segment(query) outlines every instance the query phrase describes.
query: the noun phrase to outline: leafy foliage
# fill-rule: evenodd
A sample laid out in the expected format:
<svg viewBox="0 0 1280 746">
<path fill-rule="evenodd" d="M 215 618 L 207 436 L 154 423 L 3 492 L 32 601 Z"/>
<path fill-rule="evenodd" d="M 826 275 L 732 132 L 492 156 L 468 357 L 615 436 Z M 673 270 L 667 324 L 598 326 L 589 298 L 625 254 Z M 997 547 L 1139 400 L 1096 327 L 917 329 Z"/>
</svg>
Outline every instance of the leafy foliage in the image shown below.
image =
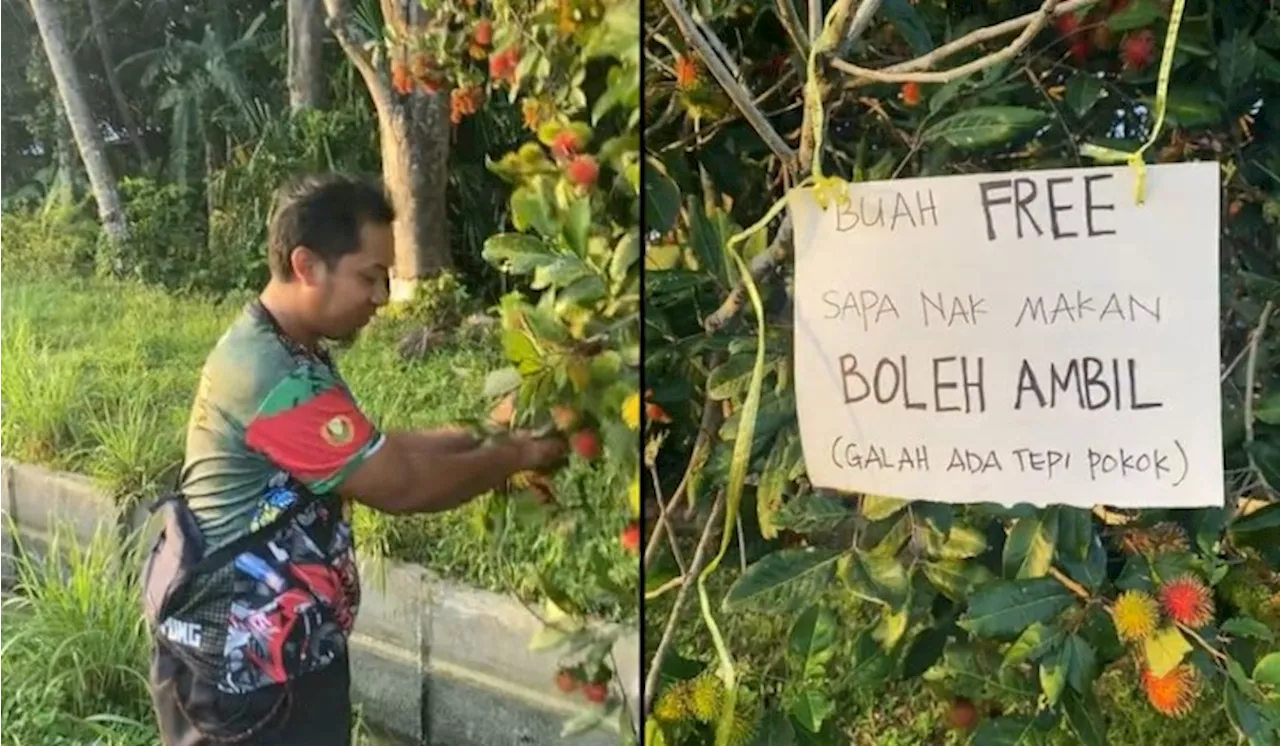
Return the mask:
<svg viewBox="0 0 1280 746">
<path fill-rule="evenodd" d="M 488 167 L 509 186 L 509 229 L 485 240 L 483 258 L 519 284 L 499 302 L 501 341 L 509 367 L 491 372 L 486 388 L 496 404 L 491 419 L 500 429 L 558 430 L 572 442 L 576 460 L 591 464 L 592 488 L 612 495 L 616 511 L 635 520 L 639 505 L 639 320 L 640 286 L 639 49 L 637 7 L 631 2 L 600 2 L 568 12 L 566 4 L 539 0 L 511 0 L 484 12 L 468 3 L 432 2 L 433 26 L 414 36 L 392 33 L 386 43 L 394 85 L 401 95 L 450 85 L 455 125 L 475 113 L 475 103 L 487 95 L 519 104 L 527 132 L 523 141 Z M 543 571 L 537 578 L 547 601 L 540 614 L 545 626 L 532 645 L 562 650 L 566 675 L 594 699 L 591 688 L 616 675 L 608 653 L 626 627 L 601 629 L 587 622 L 584 609 L 567 600 L 561 575 Z M 583 516 L 564 507 L 542 474 L 518 474 L 507 494 L 489 499 L 483 523 L 486 535 L 498 552 L 510 531 L 532 525 L 555 534 L 569 530 Z M 599 592 L 624 611 L 623 619 L 639 622 L 634 573 L 612 578 L 603 562 L 592 573 Z M 623 734 L 635 733 L 626 705 L 615 695 L 599 709 L 566 724 L 566 735 L 591 728 L 607 717 L 618 717 Z M 635 525 L 618 538 L 632 552 L 639 547 Z"/>
<path fill-rule="evenodd" d="M 805 176 L 743 115 L 707 65 L 704 39 L 690 39 L 690 25 L 659 6 L 646 14 L 646 229 L 645 362 L 655 404 L 670 421 L 650 418 L 645 431 L 658 442 L 659 491 L 646 492 L 645 513 L 656 517 L 659 499 L 680 499 L 690 520 L 673 531 L 695 537 L 717 496 L 746 472 L 738 529 L 741 559 L 717 570 L 722 602 L 699 618 L 676 616 L 683 667 L 651 660 L 663 673 L 647 726 L 669 744 L 727 742 L 728 733 L 669 705 L 682 683 L 726 667 L 715 622 L 738 669 L 737 697 L 759 705 L 730 719 L 751 718 L 760 743 L 834 743 L 854 725 L 832 702 L 837 694 L 914 680 L 953 705 L 947 726 L 974 743 L 1105 743 L 1122 731 L 1118 687 L 1128 687 L 1156 717 L 1187 717 L 1262 745 L 1280 738 L 1271 679 L 1280 584 L 1273 544 L 1278 524 L 1274 456 L 1280 440 L 1269 405 L 1280 388 L 1280 344 L 1265 317 L 1280 294 L 1280 147 L 1276 143 L 1280 15 L 1245 1 L 1187 2 L 1171 80 L 1168 121 L 1149 161 L 1213 159 L 1223 163 L 1222 307 L 1223 410 L 1227 503 L 1223 509 L 1126 511 L 946 504 L 817 491 L 806 481 L 795 416 L 790 344 L 789 228 L 775 221 L 736 247 L 727 240 L 764 216 L 785 189 Z M 1172 4 L 1155 0 L 1094 3 L 1056 18 L 1018 55 L 945 82 L 876 83 L 836 69 L 832 58 L 880 69 L 936 50 L 973 30 L 1036 11 L 1040 2 L 944 3 L 885 2 L 857 40 L 840 39 L 814 66 L 825 102 L 826 138 L 814 164 L 851 181 L 1085 165 L 1088 144 L 1132 152 L 1151 132 L 1156 73 Z M 803 10 L 785 0 L 779 4 L 698 3 L 696 14 L 765 121 L 795 151 L 804 151 L 806 83 Z M 793 620 L 792 633 L 848 656 L 840 670 L 802 663 L 780 670 L 771 639 L 733 631 L 753 628 L 752 615 Z M 984 38 L 934 67 L 950 69 L 1008 45 L 1016 33 Z M 1149 593 L 1153 625 L 1112 613 L 1122 591 Z M 679 574 L 673 556 L 661 550 L 650 573 L 664 580 Z M 738 261 L 751 265 L 761 307 L 754 312 Z M 667 619 L 646 615 L 646 639 L 657 641 Z M 650 607 L 672 586 L 651 582 Z"/>
</svg>

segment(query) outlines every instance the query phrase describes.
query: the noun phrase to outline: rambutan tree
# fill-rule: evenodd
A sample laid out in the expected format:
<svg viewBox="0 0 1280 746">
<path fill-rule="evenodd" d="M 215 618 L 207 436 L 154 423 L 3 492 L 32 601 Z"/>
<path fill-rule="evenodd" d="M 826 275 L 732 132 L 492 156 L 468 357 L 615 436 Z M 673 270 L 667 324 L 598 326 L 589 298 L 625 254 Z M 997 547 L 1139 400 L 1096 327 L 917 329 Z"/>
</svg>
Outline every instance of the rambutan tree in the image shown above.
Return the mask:
<svg viewBox="0 0 1280 746">
<path fill-rule="evenodd" d="M 645 5 L 645 359 L 647 388 L 645 526 L 646 743 L 871 743 L 841 719 L 849 696 L 905 679 L 936 694 L 937 742 L 1103 744 L 1119 718 L 1099 693 L 1098 680 L 1122 681 L 1175 731 L 1191 712 L 1255 745 L 1280 741 L 1280 502 L 1280 347 L 1273 313 L 1280 291 L 1280 17 L 1269 4 L 1237 0 L 1038 0 L 847 0 L 757 3 L 734 0 L 663 0 Z M 1166 118 L 1146 162 L 1216 160 L 1222 164 L 1222 388 L 1227 504 L 1221 509 L 1157 510 L 945 504 L 815 490 L 806 479 L 795 412 L 790 317 L 792 231 L 784 210 L 738 241 L 788 190 L 804 183 L 826 191 L 840 182 L 1089 165 L 1105 150 L 1133 152 L 1153 134 L 1158 72 L 1174 15 L 1182 19 L 1171 61 Z"/>
<path fill-rule="evenodd" d="M 395 196 L 395 178 L 404 177 L 412 187 L 444 165 L 440 150 L 412 150 L 414 138 L 430 136 L 440 124 L 456 126 L 499 97 L 519 106 L 528 138 L 515 152 L 489 154 L 487 167 L 510 185 L 509 231 L 488 238 L 482 257 L 511 278 L 514 288 L 498 305 L 501 343 L 509 364 L 489 374 L 484 395 L 493 401 L 489 417 L 469 424 L 486 438 L 502 438 L 507 431 L 559 432 L 571 445 L 570 467 L 556 477 L 530 471 L 516 475 L 504 491 L 485 497 L 476 530 L 490 542 L 487 550 L 502 555 L 508 530 L 515 523 L 570 537 L 583 520 L 600 520 L 617 527 L 616 554 L 636 561 L 600 561 L 592 577 L 576 579 L 595 591 L 594 606 L 620 610 L 608 624 L 592 619 L 552 577 L 507 577 L 514 591 L 536 588 L 543 602 L 527 607 L 544 625 L 530 643 L 531 650 L 556 652 L 564 664 L 552 684 L 586 702 L 585 711 L 564 724 L 565 737 L 615 721 L 624 743 L 635 743 L 639 717 L 633 702 L 638 682 L 622 681 L 614 646 L 639 626 L 638 563 L 640 382 L 640 21 L 638 4 L 629 0 L 423 0 L 419 2 L 381 2 L 381 21 L 358 14 L 345 0 L 326 0 L 330 25 L 368 84 L 382 124 L 384 171 Z M 610 515 L 584 514 L 583 490 L 606 490 L 615 507 Z M 447 118 L 433 111 L 447 100 Z"/>
</svg>

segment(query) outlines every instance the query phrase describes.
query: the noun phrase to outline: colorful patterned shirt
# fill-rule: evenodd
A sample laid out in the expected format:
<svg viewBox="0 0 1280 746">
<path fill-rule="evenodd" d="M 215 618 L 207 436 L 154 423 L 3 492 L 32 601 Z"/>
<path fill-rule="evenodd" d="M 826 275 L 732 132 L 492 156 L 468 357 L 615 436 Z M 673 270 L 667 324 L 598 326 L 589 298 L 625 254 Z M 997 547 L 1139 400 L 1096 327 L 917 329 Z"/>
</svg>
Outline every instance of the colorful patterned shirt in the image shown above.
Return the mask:
<svg viewBox="0 0 1280 746">
<path fill-rule="evenodd" d="M 327 495 L 383 443 L 383 437 L 362 412 L 330 361 L 309 353 L 278 334 L 273 321 L 255 304 L 251 304 L 219 341 L 205 363 L 189 422 L 181 488 L 204 533 L 209 552 L 251 530 L 260 516 L 273 483 L 290 474 L 318 495 Z"/>
<path fill-rule="evenodd" d="M 286 337 L 262 305 L 254 302 L 228 330 L 207 359 L 191 415 L 180 489 L 203 538 L 204 556 L 244 536 L 247 544 L 225 567 L 204 578 L 161 626 L 171 640 L 215 662 L 217 685 L 224 692 L 244 694 L 297 679 L 343 660 L 360 601 L 359 579 L 347 504 L 333 493 L 338 485 L 384 443 L 384 437 L 361 411 L 327 355 L 308 352 Z M 296 510 L 290 519 L 277 522 L 291 507 Z"/>
</svg>

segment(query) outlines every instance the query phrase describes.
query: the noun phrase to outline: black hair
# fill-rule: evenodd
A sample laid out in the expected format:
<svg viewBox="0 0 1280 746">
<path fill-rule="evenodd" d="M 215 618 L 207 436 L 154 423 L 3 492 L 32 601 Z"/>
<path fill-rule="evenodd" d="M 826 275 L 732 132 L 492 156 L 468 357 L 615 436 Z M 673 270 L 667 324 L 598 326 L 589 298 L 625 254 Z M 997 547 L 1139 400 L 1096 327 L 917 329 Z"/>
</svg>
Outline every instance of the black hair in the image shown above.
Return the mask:
<svg viewBox="0 0 1280 746">
<path fill-rule="evenodd" d="M 327 266 L 332 267 L 344 256 L 358 251 L 360 246 L 360 228 L 367 223 L 390 225 L 395 220 L 395 212 L 385 192 L 377 181 L 361 177 L 331 173 L 304 176 L 285 185 L 278 192 L 268 231 L 268 264 L 273 277 L 286 282 L 292 279 L 290 255 L 295 248 L 305 246 L 323 259 Z"/>
</svg>

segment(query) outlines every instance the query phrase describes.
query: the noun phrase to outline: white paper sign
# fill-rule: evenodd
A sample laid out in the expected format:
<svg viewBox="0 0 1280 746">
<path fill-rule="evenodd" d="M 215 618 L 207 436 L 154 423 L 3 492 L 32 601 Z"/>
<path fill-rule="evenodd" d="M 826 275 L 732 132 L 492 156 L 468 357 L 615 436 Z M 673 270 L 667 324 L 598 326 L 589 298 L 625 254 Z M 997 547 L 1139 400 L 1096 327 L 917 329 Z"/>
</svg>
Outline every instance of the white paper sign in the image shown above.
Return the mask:
<svg viewBox="0 0 1280 746">
<path fill-rule="evenodd" d="M 919 500 L 1133 507 L 1222 506 L 1223 498 L 1219 366 L 1219 180 L 1216 162 L 1149 166 L 1144 205 L 1135 204 L 1133 171 L 1126 166 L 974 175 L 851 184 L 849 204 L 821 209 L 808 191 L 796 192 L 790 205 L 795 232 L 795 356 L 798 417 L 808 475 L 814 486 Z"/>
</svg>

